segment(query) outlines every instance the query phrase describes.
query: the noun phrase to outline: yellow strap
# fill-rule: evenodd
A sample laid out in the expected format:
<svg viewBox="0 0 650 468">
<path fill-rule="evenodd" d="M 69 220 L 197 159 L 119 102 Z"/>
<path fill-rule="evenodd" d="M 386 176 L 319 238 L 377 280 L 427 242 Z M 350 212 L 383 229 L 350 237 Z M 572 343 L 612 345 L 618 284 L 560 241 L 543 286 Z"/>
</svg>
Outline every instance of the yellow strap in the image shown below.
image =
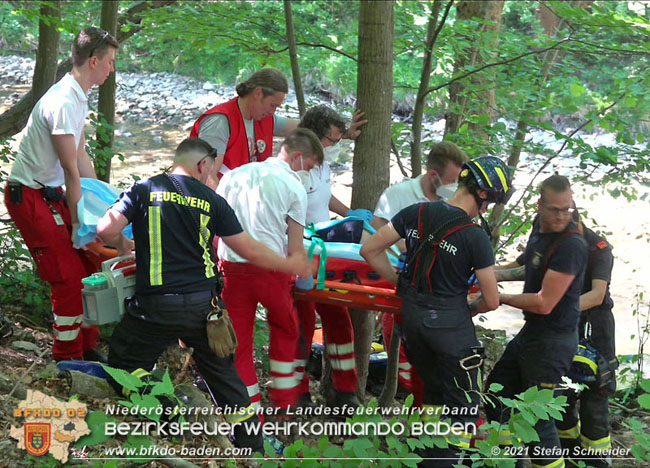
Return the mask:
<svg viewBox="0 0 650 468">
<path fill-rule="evenodd" d="M 162 271 L 162 250 L 161 227 L 161 206 L 149 206 L 148 211 L 149 237 L 150 271 L 149 273 L 151 286 L 158 286 L 163 284 Z"/>
</svg>

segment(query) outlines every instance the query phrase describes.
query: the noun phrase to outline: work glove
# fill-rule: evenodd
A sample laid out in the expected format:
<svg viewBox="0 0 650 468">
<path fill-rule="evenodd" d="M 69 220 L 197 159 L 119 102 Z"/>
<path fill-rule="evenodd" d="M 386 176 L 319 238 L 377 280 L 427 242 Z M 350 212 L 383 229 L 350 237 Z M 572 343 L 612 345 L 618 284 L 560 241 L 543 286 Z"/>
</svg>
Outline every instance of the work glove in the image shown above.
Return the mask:
<svg viewBox="0 0 650 468">
<path fill-rule="evenodd" d="M 365 221 L 369 222 L 373 219 L 373 215 L 369 210 L 363 209 L 353 209 L 349 210 L 346 216 L 351 216 L 358 217 L 364 220 Z"/>
<path fill-rule="evenodd" d="M 212 303 L 213 309 L 208 315 L 206 324 L 206 328 L 209 345 L 215 354 L 220 358 L 227 358 L 235 352 L 237 345 L 237 338 L 227 311 L 225 307 L 221 307 L 217 301 L 213 299 Z"/>
</svg>

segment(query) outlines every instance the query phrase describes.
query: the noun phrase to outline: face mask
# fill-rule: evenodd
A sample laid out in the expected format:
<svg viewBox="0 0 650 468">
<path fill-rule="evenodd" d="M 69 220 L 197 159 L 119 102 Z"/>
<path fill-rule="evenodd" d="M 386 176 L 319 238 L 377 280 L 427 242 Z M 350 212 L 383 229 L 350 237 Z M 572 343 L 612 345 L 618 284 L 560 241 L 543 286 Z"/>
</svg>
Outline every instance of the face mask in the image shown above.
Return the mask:
<svg viewBox="0 0 650 468">
<path fill-rule="evenodd" d="M 310 175 L 308 171 L 304 170 L 299 170 L 301 171 L 296 171 L 296 173 L 299 177 L 303 186 L 304 186 L 306 190 L 310 190 L 311 184 Z"/>
<path fill-rule="evenodd" d="M 442 200 L 446 201 L 451 198 L 456 191 L 458 187 L 458 183 L 457 182 L 444 185 L 442 184 L 442 180 L 440 176 L 436 176 L 440 185 L 436 189 L 436 193 Z"/>
<path fill-rule="evenodd" d="M 336 145 L 330 146 L 323 148 L 324 155 L 324 159 L 329 162 L 334 162 L 338 157 L 340 153 L 341 149 L 340 145 Z"/>
</svg>

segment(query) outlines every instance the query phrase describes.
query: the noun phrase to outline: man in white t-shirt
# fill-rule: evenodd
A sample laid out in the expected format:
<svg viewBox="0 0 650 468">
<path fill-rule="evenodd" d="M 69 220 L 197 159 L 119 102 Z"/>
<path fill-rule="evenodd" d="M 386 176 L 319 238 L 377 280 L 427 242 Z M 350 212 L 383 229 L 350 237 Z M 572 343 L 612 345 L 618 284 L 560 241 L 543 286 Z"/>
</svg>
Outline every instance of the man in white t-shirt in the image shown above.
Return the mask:
<svg viewBox="0 0 650 468">
<path fill-rule="evenodd" d="M 347 307 L 302 301 L 296 303 L 302 335 L 302 339 L 297 351 L 296 362 L 296 376 L 299 381 L 299 405 L 305 407 L 313 405 L 309 390 L 309 375 L 305 370 L 307 358 L 310 351 L 316 323 L 315 311 L 320 316 L 332 370 L 332 381 L 335 392 L 333 400 L 327 402 L 331 406 L 358 406 L 359 402 L 356 396 L 357 384 L 357 377 L 354 354 L 354 334 Z M 329 162 L 334 161 L 340 151 L 340 140 L 344 138 L 356 139 L 360 133 L 359 128 L 368 121 L 363 120 L 363 112 L 359 111 L 355 112 L 349 130 L 342 117 L 327 106 L 321 105 L 310 108 L 302 118 L 299 127 L 311 130 L 319 137 L 324 150 L 325 160 L 321 166 L 316 166 L 307 173 L 301 172 L 308 198 L 307 223 L 317 223 L 329 220 L 331 211 L 342 216 L 356 215 L 370 221 L 373 216 L 369 210 L 351 210 L 333 195 L 331 190 Z"/>
<path fill-rule="evenodd" d="M 253 357 L 253 336 L 257 306 L 260 302 L 268 311 L 267 319 L 270 331 L 270 344 L 269 348 L 271 384 L 269 398 L 274 407 L 283 408 L 295 405 L 297 397 L 297 384 L 294 371 L 294 358 L 299 336 L 298 321 L 293 301 L 290 276 L 286 273 L 260 268 L 248 263 L 223 243 L 219 243 L 218 254 L 224 277 L 223 297 L 235 330 L 238 342 L 235 363 L 240 376 L 246 385 L 252 404 L 258 408 L 261 398 Z M 302 242 L 307 206 L 307 195 L 296 171 L 307 170 L 323 162 L 323 151 L 317 136 L 307 129 L 295 129 L 283 142 L 278 156 L 256 164 L 246 164 L 224 175 L 217 189 L 233 209 L 245 232 L 281 255 L 306 256 Z"/>
<path fill-rule="evenodd" d="M 98 327 L 83 327 L 82 285 L 80 280 L 96 270 L 80 251 L 73 248 L 72 240 L 78 223 L 77 203 L 81 195 L 80 177 L 96 178 L 92 163 L 85 150 L 84 125 L 88 110 L 87 96 L 91 87 L 102 84 L 114 70 L 115 54 L 119 44 L 108 32 L 91 27 L 82 30 L 75 38 L 72 47 L 73 69 L 47 91 L 35 105 L 30 115 L 5 191 L 5 203 L 12 219 L 18 228 L 38 268 L 40 278 L 50 284 L 54 319 L 54 343 L 52 353 L 55 360 L 74 359 L 97 359 L 101 355 L 95 350 L 99 333 Z"/>
<path fill-rule="evenodd" d="M 443 141 L 433 146 L 427 158 L 426 172 L 415 178 L 406 180 L 388 187 L 381 195 L 374 212 L 374 217 L 370 224 L 378 230 L 386 224 L 402 209 L 414 204 L 448 199 L 455 193 L 462 164 L 468 160 L 466 154 L 454 143 Z M 412 368 L 406 357 L 403 347 L 400 348 L 398 379 L 399 384 L 408 391 L 418 391 L 413 387 Z M 388 349 L 394 321 L 393 314 L 384 314 L 382 318 L 382 331 L 385 348 Z M 402 242 L 398 245 L 402 251 L 406 250 Z"/>
</svg>

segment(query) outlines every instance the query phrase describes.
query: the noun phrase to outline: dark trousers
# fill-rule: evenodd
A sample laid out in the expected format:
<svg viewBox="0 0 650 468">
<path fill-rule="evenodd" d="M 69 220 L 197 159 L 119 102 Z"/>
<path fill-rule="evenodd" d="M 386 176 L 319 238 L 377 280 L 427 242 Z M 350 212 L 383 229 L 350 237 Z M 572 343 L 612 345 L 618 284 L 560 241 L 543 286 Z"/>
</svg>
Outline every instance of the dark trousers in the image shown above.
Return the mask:
<svg viewBox="0 0 650 468">
<path fill-rule="evenodd" d="M 417 371 L 424 384 L 423 407 L 444 407 L 452 413 L 458 413 L 449 416 L 443 415 L 439 418 L 450 423 L 464 423 L 469 429 L 477 420 L 480 388 L 478 382 L 478 369 L 464 370 L 461 366 L 461 360 L 475 354 L 472 348 L 479 345 L 466 300 L 428 298 L 417 295 L 409 296 L 403 297 L 401 332 L 407 357 Z M 450 467 L 458 462 L 461 449 L 468 448 L 473 432 L 468 431 L 447 440 L 450 445 L 447 449 L 433 448 L 419 453 L 425 460 L 420 465 L 426 467 Z"/>
<path fill-rule="evenodd" d="M 487 382 L 488 387 L 493 383 L 500 383 L 504 388 L 496 394 L 501 397 L 511 398 L 531 387 L 535 386 L 541 389 L 555 389 L 569 369 L 577 348 L 578 338 L 576 330 L 560 332 L 540 327 L 534 327 L 527 323 L 507 346 L 503 354 L 488 377 Z M 546 421 L 540 419 L 534 427 L 540 440 L 528 444 L 529 454 L 540 453 L 562 453 L 555 422 L 552 418 Z M 508 409 L 496 401 L 494 406 L 486 404 L 486 412 L 489 419 L 507 423 L 510 417 Z M 531 455 L 532 467 L 542 467 L 555 464 L 562 457 L 558 456 L 542 458 Z M 555 390 L 556 397 L 560 395 L 560 390 Z"/>
<path fill-rule="evenodd" d="M 137 369 L 151 370 L 156 363 L 158 358 L 169 346 L 177 343 L 179 339 L 194 349 L 193 357 L 200 372 L 220 406 L 227 406 L 232 410 L 249 408 L 250 402 L 246 389 L 236 370 L 233 357 L 225 358 L 218 358 L 209 346 L 206 330 L 206 318 L 211 308 L 210 301 L 211 297 L 210 292 L 187 295 L 159 296 L 137 296 L 127 302 L 127 311 L 115 330 L 111 340 L 109 354 L 109 366 L 132 372 Z M 249 447 L 259 451 L 262 447 L 261 436 L 253 437 L 243 433 L 243 424 L 235 428 L 235 445 Z M 251 422 L 259 421 L 256 415 L 247 420 Z"/>
<path fill-rule="evenodd" d="M 609 408 L 608 407 L 609 397 L 614 394 L 616 387 L 615 373 L 612 369 L 609 382 L 598 381 L 591 384 L 579 394 L 572 390 L 566 391 L 567 403 L 566 413 L 562 421 L 556 421 L 562 447 L 569 450 L 574 461 L 583 460 L 590 466 L 599 467 L 608 466 L 605 460 L 598 457 L 597 453 L 611 448 Z M 610 307 L 603 306 L 591 309 L 583 313 L 579 329 L 584 337 L 585 322 L 588 317 L 591 328 L 589 339 L 594 348 L 609 362 L 612 368 L 616 367 L 614 331 L 614 318 Z M 602 368 L 598 372 L 604 372 Z"/>
</svg>

